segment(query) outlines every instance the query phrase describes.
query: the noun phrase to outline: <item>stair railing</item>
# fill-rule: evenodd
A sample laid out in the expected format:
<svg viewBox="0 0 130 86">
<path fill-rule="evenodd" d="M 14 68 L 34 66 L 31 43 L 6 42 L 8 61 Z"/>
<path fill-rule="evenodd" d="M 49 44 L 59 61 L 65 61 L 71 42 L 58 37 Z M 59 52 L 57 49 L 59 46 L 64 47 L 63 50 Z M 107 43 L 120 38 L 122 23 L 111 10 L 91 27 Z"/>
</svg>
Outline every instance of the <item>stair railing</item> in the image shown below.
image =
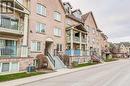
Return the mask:
<svg viewBox="0 0 130 86">
<path fill-rule="evenodd" d="M 46 54 L 54 66 L 55 68 L 55 61 L 51 55 L 47 50 L 46 53 Z"/>
</svg>

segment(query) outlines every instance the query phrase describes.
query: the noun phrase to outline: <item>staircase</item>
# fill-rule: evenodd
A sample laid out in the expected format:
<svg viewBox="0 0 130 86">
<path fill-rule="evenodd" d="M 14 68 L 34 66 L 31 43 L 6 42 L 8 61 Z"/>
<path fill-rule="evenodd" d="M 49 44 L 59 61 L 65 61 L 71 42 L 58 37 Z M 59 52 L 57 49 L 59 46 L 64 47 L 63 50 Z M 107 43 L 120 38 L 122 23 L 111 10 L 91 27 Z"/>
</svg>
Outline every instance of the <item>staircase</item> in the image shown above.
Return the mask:
<svg viewBox="0 0 130 86">
<path fill-rule="evenodd" d="M 58 70 L 59 69 L 66 68 L 65 64 L 63 63 L 59 56 L 53 56 L 48 52 L 46 53 L 47 57 L 47 58 L 53 70 Z"/>
<path fill-rule="evenodd" d="M 90 58 L 94 61 L 95 61 L 103 63 L 104 61 L 103 60 L 100 56 L 94 55 Z"/>
<path fill-rule="evenodd" d="M 66 68 L 65 64 L 64 64 L 58 56 L 54 56 L 55 64 L 55 69 L 59 69 Z"/>
</svg>

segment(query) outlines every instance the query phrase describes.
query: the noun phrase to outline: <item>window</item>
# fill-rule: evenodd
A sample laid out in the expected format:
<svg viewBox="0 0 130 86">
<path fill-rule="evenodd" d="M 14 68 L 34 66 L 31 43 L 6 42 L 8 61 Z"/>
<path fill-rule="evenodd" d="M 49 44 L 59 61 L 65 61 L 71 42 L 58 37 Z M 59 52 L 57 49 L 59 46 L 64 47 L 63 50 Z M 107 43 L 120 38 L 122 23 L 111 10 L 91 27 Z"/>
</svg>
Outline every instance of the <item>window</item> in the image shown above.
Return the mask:
<svg viewBox="0 0 130 86">
<path fill-rule="evenodd" d="M 18 21 L 16 20 L 12 20 L 11 23 L 11 28 L 14 29 L 18 30 Z"/>
<path fill-rule="evenodd" d="M 57 36 L 61 36 L 62 32 L 60 28 L 54 28 L 54 35 Z"/>
<path fill-rule="evenodd" d="M 0 26 L 4 28 L 15 29 L 13 30 L 18 30 L 18 19 L 13 19 L 8 17 L 8 18 L 5 16 L 1 16 L 0 21 Z"/>
<path fill-rule="evenodd" d="M 37 23 L 36 28 L 36 32 L 42 33 L 45 32 L 46 24 L 41 23 Z"/>
<path fill-rule="evenodd" d="M 62 51 L 62 44 L 57 44 L 57 51 Z"/>
<path fill-rule="evenodd" d="M 41 42 L 32 41 L 31 46 L 31 50 L 34 51 L 40 51 L 41 49 Z"/>
<path fill-rule="evenodd" d="M 58 21 L 61 21 L 61 14 L 59 12 L 55 11 L 53 17 L 54 15 L 54 19 Z"/>
<path fill-rule="evenodd" d="M 40 4 L 37 4 L 37 12 L 38 14 L 46 16 L 46 7 Z"/>
<path fill-rule="evenodd" d="M 3 63 L 2 66 L 2 72 L 9 72 L 9 65 L 11 64 L 7 63 Z"/>
<path fill-rule="evenodd" d="M 11 62 L 9 63 L 0 63 L 0 72 L 18 72 L 19 70 L 19 66 L 18 62 Z"/>
<path fill-rule="evenodd" d="M 12 62 L 11 66 L 11 70 L 12 72 L 16 72 L 19 71 L 18 67 L 19 69 L 18 62 Z"/>
</svg>

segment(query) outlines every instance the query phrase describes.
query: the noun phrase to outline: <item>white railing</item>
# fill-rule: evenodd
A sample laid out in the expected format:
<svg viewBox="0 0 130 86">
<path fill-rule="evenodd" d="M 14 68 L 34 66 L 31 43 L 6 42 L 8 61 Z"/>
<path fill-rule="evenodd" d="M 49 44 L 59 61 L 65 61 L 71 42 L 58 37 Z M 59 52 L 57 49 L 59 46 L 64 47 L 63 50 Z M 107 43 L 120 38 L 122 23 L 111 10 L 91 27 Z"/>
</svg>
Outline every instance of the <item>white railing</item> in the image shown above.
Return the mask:
<svg viewBox="0 0 130 86">
<path fill-rule="evenodd" d="M 73 40 L 75 42 L 80 42 L 80 38 L 78 37 L 74 37 Z"/>
</svg>

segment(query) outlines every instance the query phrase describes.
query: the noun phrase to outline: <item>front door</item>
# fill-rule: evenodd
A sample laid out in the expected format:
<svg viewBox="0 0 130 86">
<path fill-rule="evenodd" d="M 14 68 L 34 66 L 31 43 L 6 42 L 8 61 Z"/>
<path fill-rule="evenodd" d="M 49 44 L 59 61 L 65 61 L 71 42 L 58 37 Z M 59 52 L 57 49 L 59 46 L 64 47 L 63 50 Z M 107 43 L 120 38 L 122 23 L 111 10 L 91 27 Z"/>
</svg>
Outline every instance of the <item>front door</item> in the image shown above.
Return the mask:
<svg viewBox="0 0 130 86">
<path fill-rule="evenodd" d="M 52 42 L 46 42 L 45 45 L 45 54 L 46 56 L 48 51 L 51 55 L 52 53 Z"/>
</svg>

